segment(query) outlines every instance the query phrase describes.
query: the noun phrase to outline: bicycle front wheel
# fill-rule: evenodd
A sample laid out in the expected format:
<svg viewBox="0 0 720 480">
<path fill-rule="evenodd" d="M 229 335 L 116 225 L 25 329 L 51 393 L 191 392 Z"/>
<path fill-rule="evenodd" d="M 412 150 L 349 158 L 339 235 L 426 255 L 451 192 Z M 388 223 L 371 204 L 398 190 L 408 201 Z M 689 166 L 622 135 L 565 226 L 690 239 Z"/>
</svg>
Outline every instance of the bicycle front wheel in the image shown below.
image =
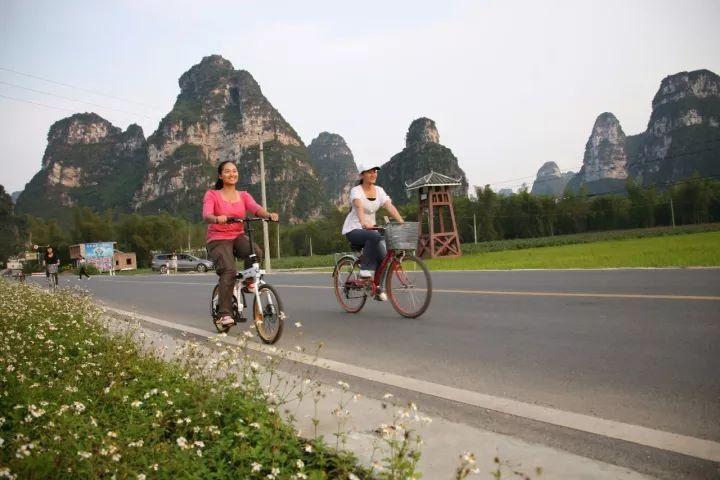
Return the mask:
<svg viewBox="0 0 720 480">
<path fill-rule="evenodd" d="M 337 262 L 333 277 L 335 295 L 342 308 L 350 313 L 357 313 L 362 309 L 367 299 L 367 292 L 364 286 L 360 284 L 359 271 L 360 270 L 355 258 L 348 256 L 342 258 Z"/>
<path fill-rule="evenodd" d="M 428 270 L 423 261 L 413 255 L 406 255 L 401 258 L 394 259 L 388 267 L 385 279 L 385 285 L 387 293 L 393 307 L 400 315 L 410 318 L 415 318 L 423 314 L 429 306 L 432 294 L 432 281 Z"/>
<path fill-rule="evenodd" d="M 253 316 L 257 332 L 261 340 L 267 344 L 273 344 L 279 340 L 283 330 L 285 314 L 283 308 L 282 303 L 275 288 L 267 283 L 259 287 L 258 295 L 254 296 L 253 311 Z"/>
<path fill-rule="evenodd" d="M 52 294 L 56 292 L 57 283 L 57 279 L 54 274 L 51 273 L 48 278 L 49 290 Z"/>
</svg>

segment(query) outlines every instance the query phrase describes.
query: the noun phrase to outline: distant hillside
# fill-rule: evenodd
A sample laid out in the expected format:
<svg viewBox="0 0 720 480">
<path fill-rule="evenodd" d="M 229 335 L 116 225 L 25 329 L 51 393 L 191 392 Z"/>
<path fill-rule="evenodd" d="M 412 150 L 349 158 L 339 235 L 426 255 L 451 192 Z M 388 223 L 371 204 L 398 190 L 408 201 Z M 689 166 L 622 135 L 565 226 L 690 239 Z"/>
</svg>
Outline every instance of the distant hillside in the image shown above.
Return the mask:
<svg viewBox="0 0 720 480">
<path fill-rule="evenodd" d="M 661 188 L 688 178 L 697 172 L 698 176 L 715 178 L 720 177 L 720 77 L 709 70 L 698 70 L 691 72 L 682 72 L 664 78 L 652 102 L 652 110 L 646 130 L 640 134 L 627 136 L 623 130 L 619 120 L 610 112 L 603 113 L 597 117 L 586 146 L 581 169 L 566 185 L 572 192 L 583 188 L 589 193 L 623 193 L 626 179 L 631 178 L 643 185 L 655 185 Z M 537 191 L 533 186 L 533 193 L 556 195 L 560 193 Z M 535 183 L 541 182 L 542 167 Z"/>
<path fill-rule="evenodd" d="M 98 211 L 112 208 L 127 212 L 133 196 L 140 186 L 147 164 L 146 142 L 141 128 L 133 124 L 124 132 L 94 113 L 81 113 L 61 120 L 52 125 L 48 134 L 48 143 L 42 161 L 42 167 L 17 198 L 17 214 L 28 213 L 36 216 L 68 221 L 70 213 L 68 207 L 89 206 Z"/>
<path fill-rule="evenodd" d="M 358 174 L 358 169 L 351 151 L 341 135 L 325 132 L 321 132 L 308 146 L 310 160 L 319 176 L 323 181 L 325 188 L 333 205 L 339 207 L 348 205 L 349 191 L 356 182 Z"/>
<path fill-rule="evenodd" d="M 391 158 L 387 163 L 383 164 L 377 183 L 384 188 L 396 204 L 403 204 L 408 202 L 409 198 L 406 193 L 405 185 L 419 179 L 433 171 L 460 180 L 461 186 L 454 189 L 455 194 L 466 196 L 468 189 L 468 182 L 465 173 L 459 166 L 458 161 L 450 149 L 439 143 L 439 134 L 434 121 L 425 117 L 414 120 L 411 124 L 406 135 L 406 148 Z"/>
</svg>

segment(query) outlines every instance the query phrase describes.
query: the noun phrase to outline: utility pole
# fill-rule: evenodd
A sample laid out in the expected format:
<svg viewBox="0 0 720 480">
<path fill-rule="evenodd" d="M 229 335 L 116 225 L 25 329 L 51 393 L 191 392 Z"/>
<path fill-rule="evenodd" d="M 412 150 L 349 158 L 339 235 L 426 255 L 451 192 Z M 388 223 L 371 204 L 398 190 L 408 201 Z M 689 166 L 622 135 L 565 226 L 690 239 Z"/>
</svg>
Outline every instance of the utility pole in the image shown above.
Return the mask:
<svg viewBox="0 0 720 480">
<path fill-rule="evenodd" d="M 477 232 L 476 219 L 476 215 L 477 214 L 473 213 L 473 221 L 474 239 L 474 243 L 477 244 Z"/>
<path fill-rule="evenodd" d="M 267 211 L 266 189 L 265 184 L 264 154 L 263 151 L 263 141 L 260 133 L 258 134 L 259 142 L 259 155 L 260 165 L 261 187 L 261 199 L 263 208 Z M 269 239 L 269 231 L 267 222 L 262 222 L 263 228 L 263 238 L 265 254 L 265 268 L 269 273 L 271 270 L 271 259 Z"/>
<path fill-rule="evenodd" d="M 670 201 L 671 215 L 672 227 L 675 228 L 675 225 L 674 208 L 672 195 L 670 195 Z"/>
<path fill-rule="evenodd" d="M 310 256 L 313 256 L 312 239 L 311 235 L 310 237 L 309 235 L 309 252 Z"/>
<path fill-rule="evenodd" d="M 278 221 L 276 225 L 277 227 L 277 244 L 276 253 L 278 260 L 280 257 L 280 224 Z"/>
</svg>

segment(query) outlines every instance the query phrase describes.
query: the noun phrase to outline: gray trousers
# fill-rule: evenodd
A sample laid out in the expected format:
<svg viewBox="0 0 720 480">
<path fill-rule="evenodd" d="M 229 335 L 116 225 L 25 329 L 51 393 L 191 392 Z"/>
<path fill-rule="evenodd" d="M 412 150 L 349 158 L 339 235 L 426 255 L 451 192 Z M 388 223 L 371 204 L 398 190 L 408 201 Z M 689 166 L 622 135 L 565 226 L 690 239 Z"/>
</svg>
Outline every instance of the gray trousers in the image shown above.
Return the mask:
<svg viewBox="0 0 720 480">
<path fill-rule="evenodd" d="M 355 229 L 345 234 L 351 244 L 359 245 L 363 245 L 363 252 L 361 258 L 361 268 L 364 270 L 374 270 L 378 268 L 387 253 L 385 243 L 381 234 L 375 230 Z"/>
<path fill-rule="evenodd" d="M 232 308 L 232 295 L 237 271 L 235 262 L 235 258 L 242 258 L 246 269 L 252 266 L 249 256 L 251 252 L 250 243 L 248 237 L 244 235 L 240 235 L 234 240 L 217 240 L 209 242 L 206 247 L 210 258 L 214 263 L 217 275 L 219 276 L 219 292 L 218 313 L 220 316 L 225 315 L 230 315 Z M 258 245 L 254 243 L 254 249 L 260 263 L 263 257 L 263 252 Z"/>
</svg>

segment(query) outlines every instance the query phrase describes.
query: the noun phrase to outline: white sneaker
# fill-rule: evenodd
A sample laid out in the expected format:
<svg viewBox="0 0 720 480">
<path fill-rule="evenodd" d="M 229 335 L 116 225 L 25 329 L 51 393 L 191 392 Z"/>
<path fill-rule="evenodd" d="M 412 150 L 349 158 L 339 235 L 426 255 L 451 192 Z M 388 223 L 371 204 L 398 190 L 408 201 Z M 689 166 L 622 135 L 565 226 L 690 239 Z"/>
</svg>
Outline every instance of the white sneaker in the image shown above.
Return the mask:
<svg viewBox="0 0 720 480">
<path fill-rule="evenodd" d="M 387 301 L 387 296 L 385 292 L 379 292 L 375 297 L 376 300 L 381 301 Z"/>
<path fill-rule="evenodd" d="M 374 272 L 370 270 L 360 270 L 359 275 L 362 278 L 371 278 L 374 276 Z"/>
</svg>

